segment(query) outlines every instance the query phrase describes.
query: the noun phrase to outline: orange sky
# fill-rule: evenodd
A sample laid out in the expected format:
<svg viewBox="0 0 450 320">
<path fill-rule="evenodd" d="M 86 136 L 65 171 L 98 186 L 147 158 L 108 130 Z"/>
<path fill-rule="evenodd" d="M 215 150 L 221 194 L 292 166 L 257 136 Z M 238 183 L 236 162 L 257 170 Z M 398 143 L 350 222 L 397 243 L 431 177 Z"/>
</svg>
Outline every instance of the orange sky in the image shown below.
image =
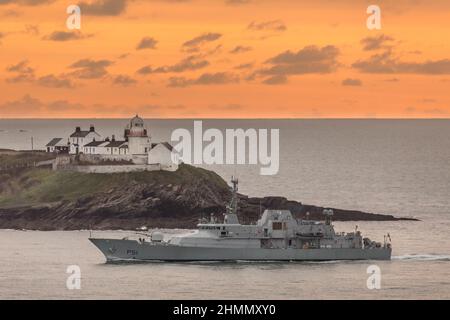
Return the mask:
<svg viewBox="0 0 450 320">
<path fill-rule="evenodd" d="M 66 7 L 77 2 L 54 0 L 0 0 L 0 118 L 128 117 L 136 112 L 145 117 L 171 118 L 449 118 L 450 111 L 450 0 L 371 0 L 312 1 L 291 0 L 88 0 L 81 4 L 81 31 L 66 29 Z M 368 4 L 378 4 L 382 11 L 382 29 L 369 31 L 366 26 Z M 147 39 L 147 48 L 137 49 L 143 39 Z"/>
</svg>

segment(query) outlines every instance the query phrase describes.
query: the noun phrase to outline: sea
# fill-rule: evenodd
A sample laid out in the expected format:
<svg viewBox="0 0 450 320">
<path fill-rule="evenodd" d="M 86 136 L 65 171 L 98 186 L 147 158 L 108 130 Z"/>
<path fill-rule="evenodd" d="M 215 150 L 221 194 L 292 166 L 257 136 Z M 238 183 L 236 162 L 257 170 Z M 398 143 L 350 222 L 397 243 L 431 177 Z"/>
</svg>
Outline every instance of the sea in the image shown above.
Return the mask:
<svg viewBox="0 0 450 320">
<path fill-rule="evenodd" d="M 203 119 L 203 128 L 232 129 L 279 129 L 279 172 L 275 175 L 260 175 L 260 165 L 201 165 L 207 169 L 213 170 L 228 181 L 233 174 L 239 178 L 239 191 L 252 196 L 282 196 L 308 204 L 417 218 L 421 221 L 355 222 L 333 222 L 337 231 L 353 231 L 357 225 L 362 234 L 381 241 L 388 232 L 392 238 L 393 256 L 391 261 L 265 262 L 236 261 L 228 263 L 216 262 L 165 263 L 161 262 L 106 264 L 103 255 L 87 240 L 91 232 L 96 237 L 121 237 L 132 235 L 133 231 L 59 231 L 0 230 L 0 298 L 5 299 L 344 299 L 450 299 L 450 120 L 401 120 L 361 119 L 343 120 L 331 119 L 309 120 L 298 119 L 230 120 Z M 0 148 L 21 150 L 42 149 L 51 138 L 69 136 L 76 126 L 89 127 L 92 123 L 103 136 L 122 135 L 128 119 L 0 120 Z M 193 131 L 194 120 L 145 119 L 146 125 L 153 141 L 170 141 L 172 131 L 181 127 Z M 80 273 L 79 289 L 70 286 L 70 266 L 78 266 Z M 370 285 L 371 272 L 375 268 L 379 271 L 380 287 Z M 182 229 L 169 231 L 174 233 L 187 231 Z"/>
</svg>

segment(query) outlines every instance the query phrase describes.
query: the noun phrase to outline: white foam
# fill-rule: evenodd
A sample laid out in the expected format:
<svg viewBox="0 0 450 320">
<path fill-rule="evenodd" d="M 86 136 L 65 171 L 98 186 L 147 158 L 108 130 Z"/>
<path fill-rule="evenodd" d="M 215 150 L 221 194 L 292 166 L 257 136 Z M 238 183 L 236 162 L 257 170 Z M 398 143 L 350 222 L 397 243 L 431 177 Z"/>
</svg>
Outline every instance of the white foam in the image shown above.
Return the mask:
<svg viewBox="0 0 450 320">
<path fill-rule="evenodd" d="M 406 254 L 408 255 L 394 256 L 393 255 L 392 260 L 405 260 L 424 261 L 450 261 L 450 255 L 446 255 L 428 254 Z"/>
</svg>

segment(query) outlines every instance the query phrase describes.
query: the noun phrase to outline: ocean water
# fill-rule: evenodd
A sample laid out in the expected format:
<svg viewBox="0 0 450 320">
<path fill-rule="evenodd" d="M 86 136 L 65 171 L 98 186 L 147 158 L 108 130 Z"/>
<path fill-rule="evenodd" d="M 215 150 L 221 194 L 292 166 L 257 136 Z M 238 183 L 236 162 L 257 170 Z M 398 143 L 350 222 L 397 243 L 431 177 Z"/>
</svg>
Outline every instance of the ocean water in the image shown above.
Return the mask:
<svg viewBox="0 0 450 320">
<path fill-rule="evenodd" d="M 206 166 L 228 179 L 233 173 L 240 178 L 240 191 L 253 196 L 278 195 L 312 204 L 418 218 L 422 221 L 372 222 L 335 222 L 337 231 L 352 231 L 356 223 L 364 235 L 381 240 L 386 232 L 391 234 L 393 245 L 393 261 L 330 262 L 322 263 L 277 262 L 191 263 L 105 264 L 103 256 L 88 240 L 89 231 L 52 232 L 0 230 L 0 298 L 64 298 L 101 299 L 120 298 L 145 299 L 221 298 L 326 299 L 330 298 L 349 299 L 442 299 L 450 297 L 450 120 L 204 120 L 203 127 L 226 128 L 280 128 L 280 170 L 276 176 L 260 176 L 258 166 Z M 35 148 L 40 149 L 53 137 L 66 137 L 76 125 L 86 126 L 93 123 L 103 135 L 120 135 L 127 120 L 0 120 L 0 148 L 29 149 L 32 136 Z M 168 141 L 173 128 L 193 128 L 192 120 L 154 120 L 145 120 L 154 141 Z M 66 267 L 73 264 L 81 266 L 81 290 L 67 290 L 66 285 Z M 381 290 L 369 290 L 366 285 L 368 266 L 377 264 L 381 270 Z M 130 232 L 94 232 L 94 236 L 109 236 L 122 237 Z"/>
</svg>

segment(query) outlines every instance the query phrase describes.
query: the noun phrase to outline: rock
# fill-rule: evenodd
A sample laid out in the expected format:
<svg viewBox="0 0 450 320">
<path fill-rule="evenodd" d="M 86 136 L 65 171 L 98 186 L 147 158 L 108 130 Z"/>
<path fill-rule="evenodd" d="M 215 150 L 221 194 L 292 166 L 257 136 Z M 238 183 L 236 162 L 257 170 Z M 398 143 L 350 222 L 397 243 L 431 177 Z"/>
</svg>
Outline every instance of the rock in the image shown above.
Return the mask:
<svg viewBox="0 0 450 320">
<path fill-rule="evenodd" d="M 13 174 L 1 183 L 0 196 L 6 199 L 0 207 L 0 228 L 48 230 L 100 229 L 135 229 L 143 225 L 153 228 L 194 228 L 201 216 L 208 216 L 213 213 L 220 218 L 232 195 L 225 181 L 213 172 L 183 164 L 177 172 L 153 172 L 113 174 L 91 174 L 54 172 L 46 169 L 30 169 L 17 176 Z M 239 215 L 242 223 L 255 222 L 265 209 L 289 209 L 296 218 L 305 218 L 307 212 L 311 212 L 309 218 L 323 220 L 322 208 L 276 196 L 257 198 L 239 194 Z M 388 215 L 384 215 L 348 210 L 334 209 L 334 220 L 346 221 L 353 220 L 365 220 L 392 221 L 401 219 Z M 9 191 L 12 187 L 22 189 L 16 191 L 36 197 L 28 199 L 24 197 L 15 198 Z M 42 181 L 30 184 L 28 177 L 33 176 L 36 170 L 44 170 L 36 177 L 44 177 Z M 45 183 L 47 189 L 40 189 L 40 183 Z M 59 199 L 50 202 L 46 199 Z M 18 206 L 18 200 L 24 202 Z"/>
</svg>

